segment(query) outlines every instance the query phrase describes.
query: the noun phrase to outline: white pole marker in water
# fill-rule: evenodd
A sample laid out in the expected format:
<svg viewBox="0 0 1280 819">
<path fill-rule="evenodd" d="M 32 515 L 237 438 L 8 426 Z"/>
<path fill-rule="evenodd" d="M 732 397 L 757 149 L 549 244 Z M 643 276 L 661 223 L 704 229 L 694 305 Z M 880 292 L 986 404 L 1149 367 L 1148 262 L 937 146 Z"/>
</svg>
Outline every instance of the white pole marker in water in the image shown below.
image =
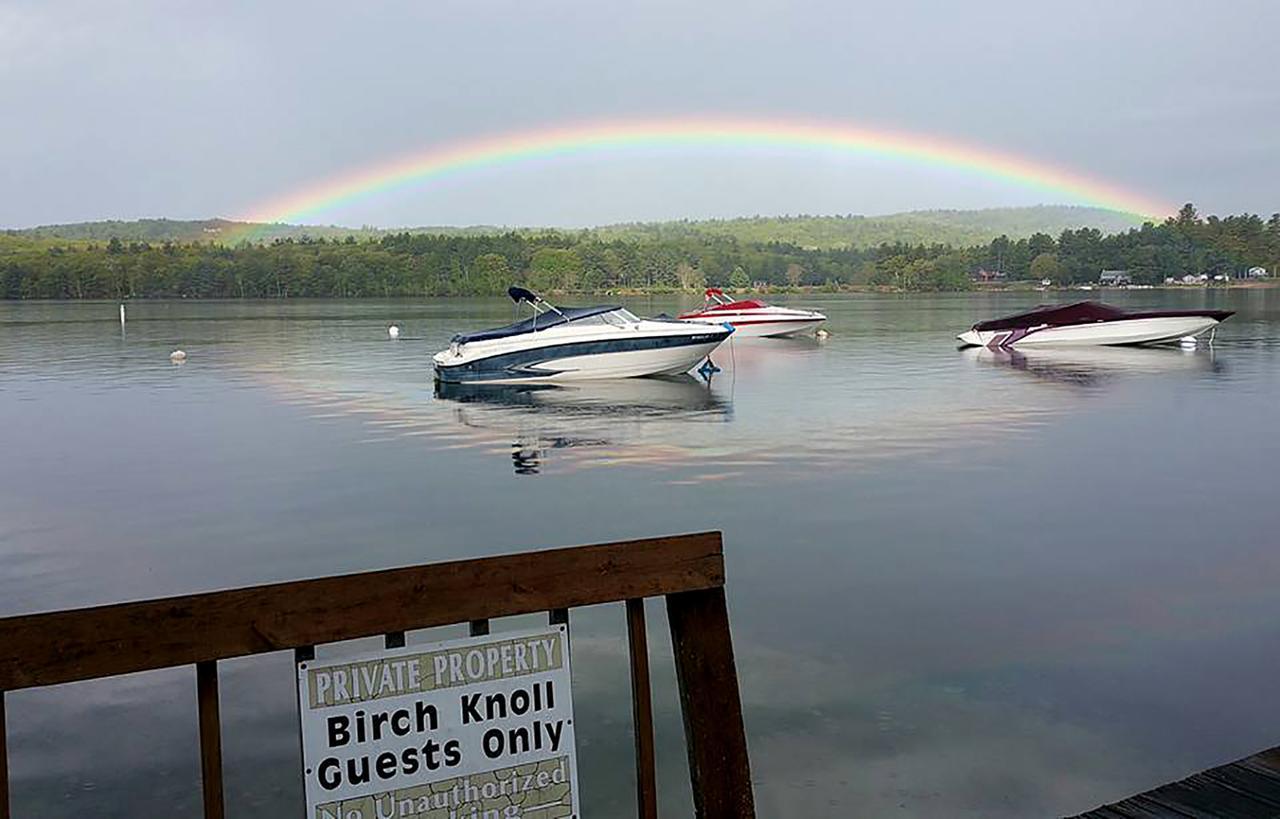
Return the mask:
<svg viewBox="0 0 1280 819">
<path fill-rule="evenodd" d="M 119 306 L 119 314 L 120 322 L 123 326 L 126 321 L 126 310 L 125 306 L 122 302 Z"/>
</svg>

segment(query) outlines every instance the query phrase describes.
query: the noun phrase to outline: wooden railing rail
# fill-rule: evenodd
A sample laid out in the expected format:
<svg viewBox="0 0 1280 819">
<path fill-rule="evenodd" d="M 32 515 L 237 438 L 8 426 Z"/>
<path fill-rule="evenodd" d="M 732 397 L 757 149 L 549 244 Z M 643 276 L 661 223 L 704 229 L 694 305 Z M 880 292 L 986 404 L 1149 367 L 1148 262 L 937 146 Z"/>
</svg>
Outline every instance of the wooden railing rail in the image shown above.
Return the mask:
<svg viewBox="0 0 1280 819">
<path fill-rule="evenodd" d="M 725 600 L 722 538 L 719 531 L 457 561 L 0 619 L 0 819 L 9 819 L 10 802 L 5 725 L 5 692 L 183 665 L 195 665 L 205 817 L 219 819 L 224 815 L 217 661 L 290 649 L 298 662 L 313 659 L 318 644 L 382 635 L 388 647 L 404 646 L 406 631 L 467 622 L 472 636 L 489 634 L 490 619 L 546 611 L 551 624 L 568 624 L 571 607 L 625 602 L 631 676 L 639 817 L 649 819 L 657 816 L 656 770 L 644 598 L 666 597 L 697 816 L 747 818 L 755 815 L 744 729 Z"/>
</svg>

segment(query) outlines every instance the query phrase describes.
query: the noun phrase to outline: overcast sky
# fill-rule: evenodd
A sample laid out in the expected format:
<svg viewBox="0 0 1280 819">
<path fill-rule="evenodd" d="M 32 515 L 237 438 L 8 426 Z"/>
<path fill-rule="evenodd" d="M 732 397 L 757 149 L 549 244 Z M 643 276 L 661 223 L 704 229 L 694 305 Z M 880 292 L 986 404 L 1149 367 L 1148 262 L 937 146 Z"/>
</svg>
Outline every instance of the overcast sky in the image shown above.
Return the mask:
<svg viewBox="0 0 1280 819">
<path fill-rule="evenodd" d="M 301 186 L 439 143 L 549 125 L 618 117 L 719 115 L 834 120 L 949 137 L 1073 169 L 1164 201 L 1196 201 L 1206 212 L 1280 211 L 1280 1 L 1180 0 L 893 2 L 552 2 L 547 0 L 381 3 L 0 1 L 0 227 L 107 218 L 237 216 Z M 863 157 L 665 151 L 582 157 L 493 168 L 354 203 L 312 220 L 352 225 L 501 224 L 582 225 L 641 219 L 792 213 L 880 213 L 923 208 L 964 208 L 1066 200 L 964 173 Z"/>
</svg>

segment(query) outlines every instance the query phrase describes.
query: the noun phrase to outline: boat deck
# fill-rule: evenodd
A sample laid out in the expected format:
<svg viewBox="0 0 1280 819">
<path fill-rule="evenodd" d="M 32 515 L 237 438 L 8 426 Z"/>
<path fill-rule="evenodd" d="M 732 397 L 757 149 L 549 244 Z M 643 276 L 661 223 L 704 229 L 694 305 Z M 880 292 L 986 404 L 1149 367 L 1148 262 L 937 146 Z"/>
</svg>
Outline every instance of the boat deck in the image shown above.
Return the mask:
<svg viewBox="0 0 1280 819">
<path fill-rule="evenodd" d="M 1262 817 L 1280 817 L 1280 746 L 1249 757 L 1195 774 L 1183 779 L 1109 805 L 1104 805 L 1072 819 L 1155 819 L 1159 817 L 1234 819 L 1258 819 Z"/>
</svg>

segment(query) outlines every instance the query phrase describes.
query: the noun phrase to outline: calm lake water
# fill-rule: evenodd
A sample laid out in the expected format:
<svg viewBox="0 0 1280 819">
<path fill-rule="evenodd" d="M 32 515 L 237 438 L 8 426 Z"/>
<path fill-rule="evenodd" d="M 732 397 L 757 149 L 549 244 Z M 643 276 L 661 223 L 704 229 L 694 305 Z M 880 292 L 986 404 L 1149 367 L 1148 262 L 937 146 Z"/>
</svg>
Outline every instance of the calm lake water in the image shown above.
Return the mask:
<svg viewBox="0 0 1280 819">
<path fill-rule="evenodd" d="M 953 335 L 976 320 L 1029 306 L 1046 294 L 804 297 L 831 317 L 829 340 L 738 340 L 715 355 L 723 370 L 712 382 L 639 380 L 562 389 L 442 397 L 433 390 L 428 358 L 455 332 L 509 321 L 506 302 L 133 303 L 123 332 L 113 304 L 0 304 L 0 614 L 8 615 L 518 550 L 714 528 L 725 531 L 730 604 L 760 816 L 1022 816 L 1072 813 L 1280 742 L 1280 571 L 1276 414 L 1280 401 L 1280 290 L 1106 293 L 1120 306 L 1210 306 L 1237 310 L 1209 351 L 1100 349 L 1007 356 L 955 350 Z M 199 802 L 193 669 L 187 668 L 8 695 L 15 816 L 196 816 Z M 290 654 L 222 663 L 229 816 L 273 816 L 298 809 L 302 797 Z M 621 605 L 574 611 L 574 679 L 585 816 L 634 815 L 624 623 Z M 689 815 L 687 773 L 664 615 L 651 600 L 661 800 L 670 816 Z M 627 300 L 637 313 L 672 312 L 689 302 L 676 299 Z M 412 633 L 411 643 L 461 634 L 448 629 Z M 167 356 L 180 346 L 190 358 L 178 367 Z"/>
</svg>

